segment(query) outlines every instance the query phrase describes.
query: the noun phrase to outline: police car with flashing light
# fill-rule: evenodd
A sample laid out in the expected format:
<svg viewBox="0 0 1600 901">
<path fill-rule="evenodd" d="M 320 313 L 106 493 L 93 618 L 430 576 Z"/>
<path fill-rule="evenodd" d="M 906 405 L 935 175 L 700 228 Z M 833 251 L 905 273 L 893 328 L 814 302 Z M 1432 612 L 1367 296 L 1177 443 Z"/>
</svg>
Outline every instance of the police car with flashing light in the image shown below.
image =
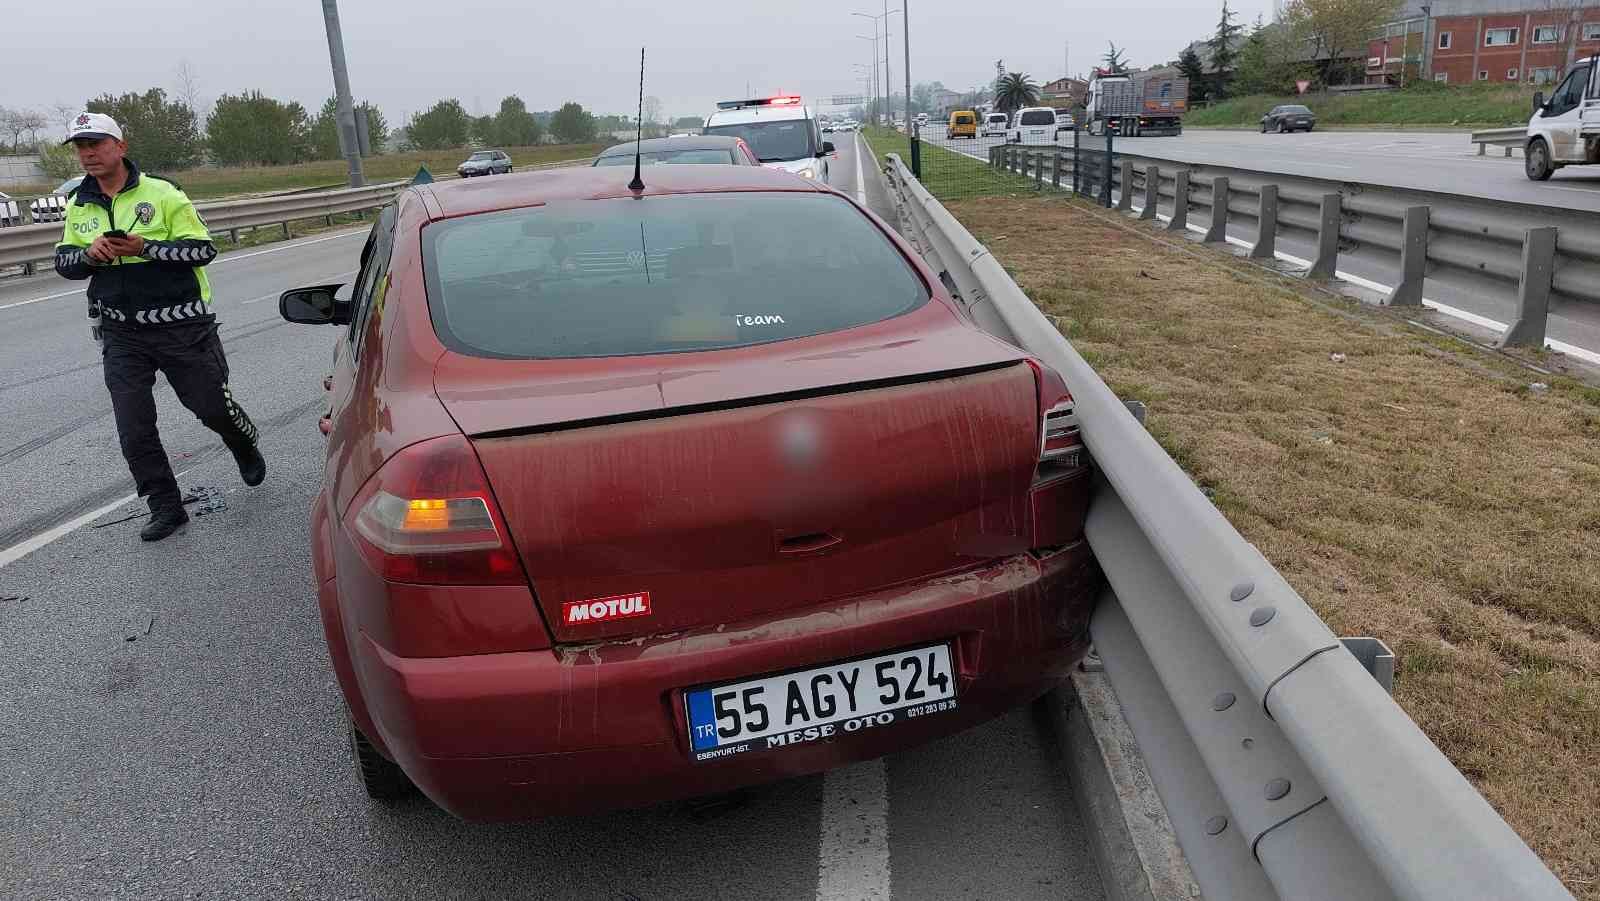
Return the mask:
<svg viewBox="0 0 1600 901">
<path fill-rule="evenodd" d="M 764 166 L 787 171 L 828 184 L 830 180 L 830 160 L 835 150 L 833 143 L 823 140 L 818 120 L 798 96 L 784 95 L 776 97 L 719 102 L 717 111 L 708 117 L 701 133 L 707 135 L 727 135 L 743 139 Z"/>
</svg>

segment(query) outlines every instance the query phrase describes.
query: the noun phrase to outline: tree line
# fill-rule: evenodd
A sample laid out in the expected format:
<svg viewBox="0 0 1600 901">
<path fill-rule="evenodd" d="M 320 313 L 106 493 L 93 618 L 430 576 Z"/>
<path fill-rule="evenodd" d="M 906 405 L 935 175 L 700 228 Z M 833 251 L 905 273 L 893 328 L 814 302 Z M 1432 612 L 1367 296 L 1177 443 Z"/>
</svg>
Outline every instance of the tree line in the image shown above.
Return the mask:
<svg viewBox="0 0 1600 901">
<path fill-rule="evenodd" d="M 280 100 L 255 91 L 221 95 L 202 117 L 193 97 L 175 98 L 159 87 L 139 93 L 105 94 L 88 101 L 84 109 L 116 118 L 135 148 L 133 157 L 152 171 L 179 171 L 209 162 L 221 165 L 270 166 L 341 157 L 336 98 L 329 97 L 314 115 L 298 102 Z M 437 150 L 464 147 L 473 142 L 504 147 L 533 145 L 551 140 L 557 143 L 589 143 L 602 131 L 619 128 L 610 120 L 621 119 L 631 128 L 632 117 L 597 117 L 574 101 L 548 112 L 530 112 L 520 96 L 505 96 L 495 114 L 473 118 L 457 99 L 443 99 L 394 130 L 382 112 L 368 101 L 356 105 L 357 115 L 365 118 L 369 154 L 381 155 L 392 142 L 401 150 Z M 39 152 L 46 175 L 63 179 L 78 173 L 75 154 L 59 145 L 59 136 L 78 109 L 59 105 L 48 112 L 0 109 L 0 152 Z"/>
</svg>

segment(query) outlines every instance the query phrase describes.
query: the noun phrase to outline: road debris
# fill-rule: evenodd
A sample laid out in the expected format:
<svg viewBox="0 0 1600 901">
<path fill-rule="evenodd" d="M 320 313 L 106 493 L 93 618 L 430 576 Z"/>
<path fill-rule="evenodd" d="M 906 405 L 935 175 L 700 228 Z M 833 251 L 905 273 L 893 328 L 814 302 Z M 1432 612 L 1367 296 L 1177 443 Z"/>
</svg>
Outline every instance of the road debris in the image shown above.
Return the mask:
<svg viewBox="0 0 1600 901">
<path fill-rule="evenodd" d="M 141 637 L 150 635 L 155 621 L 154 615 L 150 613 L 139 613 L 132 617 L 125 631 L 125 641 L 131 642 L 136 641 Z"/>
<path fill-rule="evenodd" d="M 1346 354 L 1339 352 L 1332 352 L 1329 357 L 1332 362 L 1339 363 L 1345 362 L 1347 358 Z"/>
</svg>

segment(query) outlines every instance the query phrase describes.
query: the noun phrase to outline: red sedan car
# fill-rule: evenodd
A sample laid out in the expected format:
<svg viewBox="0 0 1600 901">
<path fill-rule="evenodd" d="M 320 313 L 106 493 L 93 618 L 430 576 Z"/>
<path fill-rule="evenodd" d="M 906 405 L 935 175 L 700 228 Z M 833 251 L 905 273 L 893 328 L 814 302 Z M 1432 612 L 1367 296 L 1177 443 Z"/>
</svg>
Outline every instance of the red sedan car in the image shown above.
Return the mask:
<svg viewBox="0 0 1600 901">
<path fill-rule="evenodd" d="M 419 789 L 446 810 L 468 819 L 514 819 L 644 804 L 809 773 L 952 734 L 1049 690 L 1086 651 L 1088 615 L 1103 580 L 1082 536 L 1089 472 L 1066 387 L 1052 370 L 978 329 L 904 240 L 848 197 L 784 173 L 755 167 L 651 166 L 646 189 L 629 190 L 630 169 L 603 167 L 411 187 L 376 219 L 350 301 L 329 285 L 285 292 L 279 310 L 291 322 L 345 324 L 328 388 L 326 473 L 310 519 L 318 594 L 330 655 L 349 708 L 351 745 L 368 793 L 383 799 Z"/>
</svg>

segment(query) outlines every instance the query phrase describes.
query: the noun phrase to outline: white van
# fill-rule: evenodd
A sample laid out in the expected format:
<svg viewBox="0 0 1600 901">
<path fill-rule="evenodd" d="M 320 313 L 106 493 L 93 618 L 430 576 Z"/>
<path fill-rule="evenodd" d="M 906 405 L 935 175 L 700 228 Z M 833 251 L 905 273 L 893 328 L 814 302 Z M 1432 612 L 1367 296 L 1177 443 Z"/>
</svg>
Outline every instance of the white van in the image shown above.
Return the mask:
<svg viewBox="0 0 1600 901">
<path fill-rule="evenodd" d="M 998 136 L 1003 138 L 1006 134 L 1009 126 L 1009 117 L 1003 113 L 989 113 L 984 120 L 980 132 L 980 137 Z"/>
<path fill-rule="evenodd" d="M 1537 181 L 1548 180 L 1556 169 L 1564 166 L 1600 163 L 1600 55 L 1574 61 L 1566 77 L 1546 100 L 1541 93 L 1535 93 L 1535 110 L 1528 123 L 1525 150 L 1525 171 L 1528 178 Z"/>
<path fill-rule="evenodd" d="M 1007 141 L 1014 144 L 1035 145 L 1054 145 L 1056 137 L 1056 118 L 1054 109 L 1047 107 L 1031 107 L 1021 109 L 1016 113 L 1013 126 L 1006 132 Z"/>
<path fill-rule="evenodd" d="M 719 102 L 717 110 L 708 117 L 702 131 L 703 135 L 727 135 L 743 139 L 757 156 L 762 165 L 787 171 L 828 184 L 830 177 L 829 161 L 835 152 L 835 145 L 822 139 L 820 125 L 808 107 L 804 106 L 797 95 Z M 847 122 L 843 130 L 852 130 Z"/>
</svg>

